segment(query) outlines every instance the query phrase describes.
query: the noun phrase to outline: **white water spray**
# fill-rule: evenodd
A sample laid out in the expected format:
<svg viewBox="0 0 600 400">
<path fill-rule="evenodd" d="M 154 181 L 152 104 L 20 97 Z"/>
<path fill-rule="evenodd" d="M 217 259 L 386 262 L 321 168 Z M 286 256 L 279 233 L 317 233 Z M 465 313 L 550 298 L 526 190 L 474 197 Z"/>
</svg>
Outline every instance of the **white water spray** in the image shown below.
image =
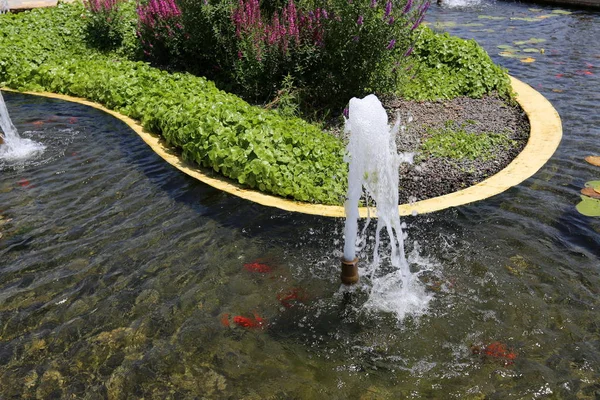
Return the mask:
<svg viewBox="0 0 600 400">
<path fill-rule="evenodd" d="M 0 159 L 11 161 L 19 160 L 28 158 L 43 151 L 46 147 L 29 139 L 21 138 L 9 117 L 8 111 L 1 93 L 0 94 L 0 140 Z"/>
<path fill-rule="evenodd" d="M 9 11 L 10 9 L 7 0 L 0 0 L 0 14 L 3 14 Z"/>
<path fill-rule="evenodd" d="M 399 194 L 398 189 L 399 183 L 398 170 L 402 162 L 412 163 L 413 153 L 397 153 L 395 139 L 400 127 L 400 119 L 390 128 L 385 110 L 375 95 L 369 95 L 363 99 L 353 98 L 349 104 L 349 118 L 346 122 L 345 130 L 351 134 L 347 149 L 348 155 L 346 160 L 349 164 L 348 193 L 345 205 L 346 217 L 345 230 L 344 259 L 351 262 L 356 256 L 356 244 L 358 233 L 358 204 L 364 188 L 369 196 L 375 201 L 377 220 L 376 235 L 372 265 L 368 272 L 372 284 L 370 296 L 364 307 L 396 313 L 401 320 L 407 313 L 417 313 L 425 309 L 430 298 L 416 277 L 411 273 L 404 249 L 404 240 L 398 207 Z M 389 237 L 391 250 L 390 258 L 393 270 L 385 274 L 377 270 L 381 263 L 379 254 L 380 234 L 384 226 Z"/>
</svg>

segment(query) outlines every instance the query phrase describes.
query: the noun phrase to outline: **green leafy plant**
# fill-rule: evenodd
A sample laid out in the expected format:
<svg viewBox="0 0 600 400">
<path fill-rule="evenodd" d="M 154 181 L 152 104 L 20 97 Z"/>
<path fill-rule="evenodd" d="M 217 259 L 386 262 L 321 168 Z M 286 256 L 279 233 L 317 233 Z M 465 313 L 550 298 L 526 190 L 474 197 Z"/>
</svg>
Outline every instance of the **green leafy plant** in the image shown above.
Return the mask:
<svg viewBox="0 0 600 400">
<path fill-rule="evenodd" d="M 414 63 L 409 69 L 404 71 L 402 79 L 398 87 L 399 94 L 406 98 L 420 100 L 447 99 L 463 96 L 477 98 L 492 92 L 496 92 L 502 97 L 509 99 L 513 98 L 509 77 L 506 70 L 494 64 L 484 49 L 477 45 L 474 40 L 466 40 L 451 36 L 447 33 L 439 34 L 424 26 L 419 31 L 413 54 Z"/>
<path fill-rule="evenodd" d="M 445 128 L 438 130 L 431 130 L 427 133 L 431 136 L 421 144 L 422 157 L 445 157 L 455 159 L 471 159 L 469 160 L 482 159 L 487 160 L 493 158 L 495 153 L 493 150 L 502 147 L 507 148 L 514 145 L 514 141 L 510 140 L 506 135 L 491 133 L 470 133 L 466 131 L 464 125 L 455 130 L 450 123 Z"/>
<path fill-rule="evenodd" d="M 145 63 L 116 59 L 100 53 L 78 52 L 86 47 L 74 44 L 72 53 L 64 43 L 73 43 L 73 38 L 55 33 L 47 37 L 40 36 L 52 11 L 47 10 L 0 19 L 0 31 L 4 40 L 0 41 L 0 84 L 21 89 L 50 91 L 89 99 L 140 121 L 148 131 L 162 135 L 168 143 L 181 150 L 184 158 L 211 169 L 246 186 L 270 193 L 302 201 L 329 204 L 342 204 L 345 193 L 347 168 L 343 160 L 344 148 L 339 140 L 323 132 L 317 127 L 297 118 L 284 118 L 279 113 L 252 106 L 239 98 L 219 90 L 208 80 L 185 73 L 170 73 L 152 67 Z M 77 16 L 81 9 L 74 5 L 71 10 L 52 17 L 56 24 Z M 38 58 L 38 52 L 41 48 L 48 55 Z"/>
</svg>

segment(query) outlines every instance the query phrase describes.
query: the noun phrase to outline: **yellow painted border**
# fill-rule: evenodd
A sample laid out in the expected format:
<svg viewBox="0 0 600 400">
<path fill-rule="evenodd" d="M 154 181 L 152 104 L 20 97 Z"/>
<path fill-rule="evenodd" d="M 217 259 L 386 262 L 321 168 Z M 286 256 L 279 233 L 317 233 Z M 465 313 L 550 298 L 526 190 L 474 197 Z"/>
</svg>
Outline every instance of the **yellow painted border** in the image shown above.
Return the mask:
<svg viewBox="0 0 600 400">
<path fill-rule="evenodd" d="M 485 199 L 500 193 L 520 183 L 537 172 L 554 153 L 562 138 L 562 125 L 559 115 L 548 100 L 528 85 L 511 76 L 511 84 L 517 95 L 517 101 L 528 116 L 531 127 L 530 137 L 525 148 L 507 167 L 480 183 L 456 192 L 410 204 L 399 205 L 400 215 L 409 215 L 415 212 L 420 214 L 438 211 L 443 209 L 462 205 Z M 90 106 L 108 113 L 121 120 L 131 127 L 153 150 L 166 161 L 184 173 L 220 190 L 242 198 L 265 206 L 274 207 L 288 211 L 332 217 L 345 217 L 345 212 L 343 206 L 331 206 L 298 202 L 247 189 L 238 184 L 207 169 L 201 169 L 197 166 L 183 160 L 176 151 L 168 147 L 161 137 L 144 131 L 139 123 L 130 118 L 108 109 L 96 103 L 70 96 L 47 93 L 25 92 L 29 94 L 65 100 Z M 360 217 L 376 217 L 375 208 L 360 207 Z M 1 90 L 14 91 L 10 89 Z"/>
</svg>

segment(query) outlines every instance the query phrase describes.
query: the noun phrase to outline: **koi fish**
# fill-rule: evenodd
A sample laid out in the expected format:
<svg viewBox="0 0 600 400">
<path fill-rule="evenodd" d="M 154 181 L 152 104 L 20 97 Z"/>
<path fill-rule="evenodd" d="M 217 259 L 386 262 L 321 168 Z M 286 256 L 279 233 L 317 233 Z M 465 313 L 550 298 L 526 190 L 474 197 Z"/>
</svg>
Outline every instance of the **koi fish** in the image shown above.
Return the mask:
<svg viewBox="0 0 600 400">
<path fill-rule="evenodd" d="M 72 124 L 76 124 L 78 120 L 77 119 L 76 117 L 70 117 L 68 120 L 69 123 Z"/>
<path fill-rule="evenodd" d="M 24 188 L 29 188 L 31 185 L 29 181 L 25 179 L 22 179 L 18 181 L 19 186 L 23 187 Z"/>
<path fill-rule="evenodd" d="M 241 316 L 235 316 L 232 321 L 237 325 L 244 328 L 262 328 L 266 325 L 266 321 L 255 313 L 254 314 L 254 318 L 250 318 Z"/>
<path fill-rule="evenodd" d="M 481 354 L 485 356 L 494 359 L 499 360 L 503 362 L 505 366 L 513 364 L 515 359 L 516 359 L 517 355 L 514 351 L 508 350 L 507 346 L 503 343 L 499 342 L 494 342 L 484 347 L 472 346 L 471 351 L 472 349 L 473 354 Z"/>
<path fill-rule="evenodd" d="M 229 316 L 231 314 L 227 313 L 226 314 L 225 313 L 221 319 L 221 323 L 223 326 L 230 327 Z"/>
<path fill-rule="evenodd" d="M 244 268 L 248 271 L 250 272 L 261 273 L 269 273 L 273 270 L 272 269 L 269 265 L 263 263 L 257 262 L 251 262 L 253 263 L 248 263 L 244 264 Z"/>
<path fill-rule="evenodd" d="M 41 127 L 44 123 L 44 121 L 40 120 L 36 121 L 35 120 L 32 124 L 39 127 L 40 125 Z"/>
<path fill-rule="evenodd" d="M 285 293 L 281 293 L 277 294 L 277 299 L 283 306 L 287 308 L 291 308 L 296 302 L 300 302 L 305 303 L 308 297 L 302 288 L 293 288 Z"/>
</svg>

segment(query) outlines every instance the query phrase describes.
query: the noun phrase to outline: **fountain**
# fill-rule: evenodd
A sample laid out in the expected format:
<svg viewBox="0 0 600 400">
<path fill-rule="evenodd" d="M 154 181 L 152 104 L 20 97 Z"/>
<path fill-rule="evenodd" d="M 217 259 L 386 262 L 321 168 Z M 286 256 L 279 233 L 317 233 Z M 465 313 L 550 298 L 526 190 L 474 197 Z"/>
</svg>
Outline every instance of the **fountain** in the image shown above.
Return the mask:
<svg viewBox="0 0 600 400">
<path fill-rule="evenodd" d="M 398 169 L 402 162 L 412 163 L 413 153 L 397 153 L 395 138 L 400 129 L 400 117 L 393 127 L 389 126 L 386 112 L 376 95 L 369 95 L 363 99 L 353 98 L 349 104 L 349 117 L 346 121 L 345 131 L 350 133 L 350 139 L 347 147 L 348 155 L 346 160 L 349 164 L 348 193 L 345 204 L 346 218 L 344 233 L 345 239 L 341 278 L 343 284 L 350 285 L 358 282 L 358 260 L 356 256 L 356 243 L 358 235 L 358 206 L 364 187 L 368 198 L 375 200 L 377 223 L 372 264 L 368 270 L 369 278 L 371 282 L 370 296 L 365 307 L 396 313 L 401 318 L 408 313 L 420 312 L 426 307 L 431 297 L 426 293 L 415 274 L 411 273 L 404 249 L 404 238 L 398 210 L 399 188 Z M 391 249 L 390 259 L 392 271 L 383 273 L 378 269 L 382 261 L 379 254 L 380 234 L 384 226 L 389 237 Z"/>
<path fill-rule="evenodd" d="M 348 195 L 345 203 L 346 219 L 344 234 L 345 240 L 343 261 L 344 265 L 353 264 L 356 270 L 356 241 L 358 233 L 358 205 L 364 187 L 369 197 L 375 201 L 378 219 L 373 263 L 377 264 L 379 260 L 378 250 L 380 233 L 384 226 L 390 238 L 392 250 L 392 266 L 401 269 L 403 276 L 407 276 L 409 272 L 404 250 L 402 231 L 398 210 L 398 169 L 401 162 L 412 162 L 413 154 L 409 153 L 398 154 L 396 150 L 395 139 L 400 127 L 400 118 L 390 130 L 386 113 L 376 95 L 370 95 L 362 99 L 354 98 L 350 100 L 349 117 L 346 121 L 345 131 L 350 133 L 347 162 L 349 162 Z M 344 272 L 341 279 L 347 283 L 355 283 L 359 277 Z"/>
<path fill-rule="evenodd" d="M 11 161 L 28 158 L 43 151 L 46 146 L 28 139 L 20 137 L 15 127 L 10 119 L 2 94 L 0 92 L 0 159 Z"/>
<path fill-rule="evenodd" d="M 3 14 L 9 11 L 10 9 L 7 0 L 0 0 L 0 14 Z"/>
</svg>

